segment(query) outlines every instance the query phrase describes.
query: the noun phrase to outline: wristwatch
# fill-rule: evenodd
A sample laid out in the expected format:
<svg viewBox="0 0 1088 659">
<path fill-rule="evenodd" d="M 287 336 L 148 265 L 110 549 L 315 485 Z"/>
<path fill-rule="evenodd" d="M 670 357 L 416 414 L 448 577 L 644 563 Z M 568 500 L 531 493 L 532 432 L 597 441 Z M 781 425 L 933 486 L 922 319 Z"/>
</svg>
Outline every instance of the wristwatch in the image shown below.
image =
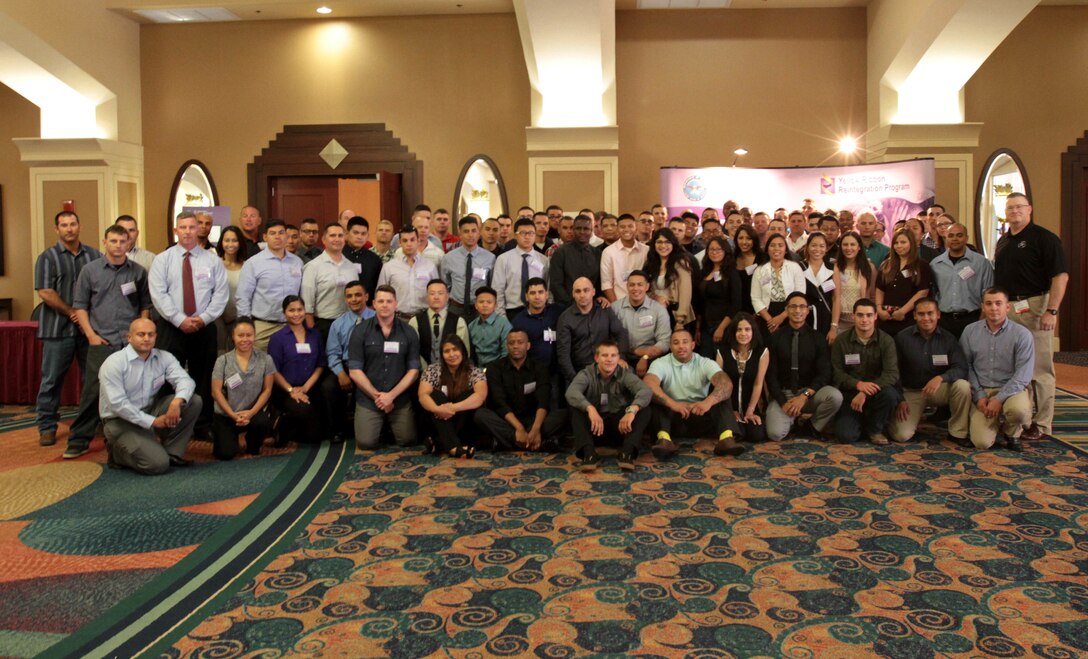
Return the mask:
<svg viewBox="0 0 1088 659">
<path fill-rule="evenodd" d="M 803 393 L 803 395 L 807 398 L 811 398 L 814 394 L 815 392 L 810 389 L 806 389 Z"/>
<path fill-rule="evenodd" d="M 630 414 L 637 414 L 639 410 L 638 411 L 637 406 L 631 405 L 632 406 L 627 406 L 625 409 L 625 413 Z"/>
<path fill-rule="evenodd" d="M 1048 308 L 1047 310 L 1046 308 L 1046 313 L 1051 314 L 1049 315 L 1055 316 L 1058 314 L 1058 310 L 1055 308 Z"/>
<path fill-rule="evenodd" d="M 642 360 L 647 361 L 649 360 L 649 356 L 648 354 L 644 354 L 641 358 Z"/>
<path fill-rule="evenodd" d="M 288 395 L 289 394 L 293 393 L 293 386 L 289 386 L 287 390 Z"/>
</svg>

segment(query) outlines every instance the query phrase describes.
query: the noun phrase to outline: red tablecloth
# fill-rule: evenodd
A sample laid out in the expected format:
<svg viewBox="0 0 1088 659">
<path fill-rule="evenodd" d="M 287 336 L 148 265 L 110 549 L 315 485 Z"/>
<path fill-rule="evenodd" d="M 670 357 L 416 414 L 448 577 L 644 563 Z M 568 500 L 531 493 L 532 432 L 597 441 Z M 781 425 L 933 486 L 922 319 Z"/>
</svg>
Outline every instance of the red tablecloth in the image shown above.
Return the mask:
<svg viewBox="0 0 1088 659">
<path fill-rule="evenodd" d="M 0 322 L 0 404 L 35 404 L 41 377 L 42 343 L 36 338 L 37 322 L 31 321 Z M 61 405 L 78 405 L 81 388 L 81 374 L 77 366 L 69 369 L 62 391 Z"/>
</svg>

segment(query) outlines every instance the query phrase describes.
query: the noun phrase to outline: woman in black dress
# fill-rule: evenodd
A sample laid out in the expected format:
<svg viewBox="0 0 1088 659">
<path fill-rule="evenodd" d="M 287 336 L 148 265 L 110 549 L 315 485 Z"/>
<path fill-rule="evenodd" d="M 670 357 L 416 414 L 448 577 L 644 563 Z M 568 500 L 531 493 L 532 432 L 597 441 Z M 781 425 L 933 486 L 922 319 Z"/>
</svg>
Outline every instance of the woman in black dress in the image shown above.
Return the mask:
<svg viewBox="0 0 1088 659">
<path fill-rule="evenodd" d="M 734 262 L 741 284 L 741 298 L 739 310 L 754 315 L 754 310 L 751 298 L 751 286 L 753 274 L 758 265 L 764 261 L 764 255 L 757 233 L 751 225 L 744 224 L 737 229 L 734 235 Z"/>
<path fill-rule="evenodd" d="M 754 443 L 765 441 L 766 435 L 761 413 L 762 409 L 761 400 L 770 359 L 770 352 L 763 345 L 757 319 L 750 314 L 742 312 L 735 316 L 718 351 L 717 361 L 734 385 L 731 401 L 739 429 L 737 440 Z"/>
<path fill-rule="evenodd" d="M 715 237 L 708 240 L 700 275 L 698 289 L 701 295 L 703 310 L 700 323 L 699 353 L 710 359 L 714 358 L 717 345 L 721 343 L 732 318 L 739 310 L 741 302 L 741 281 L 740 276 L 734 265 L 732 253 L 724 237 Z"/>
</svg>

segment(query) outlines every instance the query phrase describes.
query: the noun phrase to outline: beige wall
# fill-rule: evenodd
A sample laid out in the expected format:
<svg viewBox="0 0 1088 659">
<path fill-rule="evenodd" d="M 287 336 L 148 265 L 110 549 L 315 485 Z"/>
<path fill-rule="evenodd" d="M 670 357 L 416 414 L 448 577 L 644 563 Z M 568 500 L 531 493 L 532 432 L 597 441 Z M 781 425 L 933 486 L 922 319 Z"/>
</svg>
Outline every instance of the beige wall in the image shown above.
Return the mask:
<svg viewBox="0 0 1088 659">
<path fill-rule="evenodd" d="M 1088 58 L 1088 7 L 1037 7 L 991 55 L 966 86 L 966 121 L 984 122 L 979 148 L 975 151 L 974 178 L 976 182 L 989 155 L 998 148 L 1008 147 L 1018 154 L 1026 167 L 1032 188 L 1035 220 L 1056 233 L 1060 229 L 1061 191 L 1061 154 L 1088 130 L 1088 78 L 1084 75 Z"/>
<path fill-rule="evenodd" d="M 32 32 L 89 75 L 117 95 L 118 141 L 139 144 L 142 137 L 141 110 L 139 25 L 109 8 L 118 4 L 107 0 L 0 0 L 0 11 Z M 39 125 L 36 121 L 32 130 L 16 137 L 36 137 L 40 135 Z"/>
<path fill-rule="evenodd" d="M 0 178 L 3 196 L 4 275 L 0 277 L 0 298 L 14 298 L 13 318 L 27 320 L 32 309 L 33 290 L 33 267 L 35 255 L 30 253 L 30 233 L 31 227 L 29 169 L 21 163 L 19 152 L 11 139 L 38 134 L 40 113 L 37 107 L 5 86 L 0 85 Z M 47 241 L 56 237 L 51 230 L 47 235 Z"/>
<path fill-rule="evenodd" d="M 487 153 L 501 170 L 511 205 L 520 205 L 528 194 L 524 128 L 529 124 L 528 81 L 514 14 L 305 21 L 279 21 L 190 25 L 147 25 L 141 29 L 146 193 L 149 247 L 165 244 L 167 196 L 176 171 L 186 159 L 195 158 L 206 164 L 215 180 L 222 202 L 237 211 L 248 201 L 246 167 L 286 124 L 382 123 L 424 162 L 425 203 L 448 208 L 453 201 L 457 178 L 466 160 L 476 153 Z"/>
<path fill-rule="evenodd" d="M 821 10 L 625 11 L 617 13 L 617 85 L 620 144 L 620 197 L 623 210 L 638 212 L 660 201 L 659 167 L 676 165 L 695 167 L 731 164 L 735 147 L 743 145 L 750 150 L 740 164 L 748 167 L 816 165 L 834 156 L 837 138 L 847 133 L 859 134 L 865 130 L 866 15 L 864 9 Z"/>
</svg>

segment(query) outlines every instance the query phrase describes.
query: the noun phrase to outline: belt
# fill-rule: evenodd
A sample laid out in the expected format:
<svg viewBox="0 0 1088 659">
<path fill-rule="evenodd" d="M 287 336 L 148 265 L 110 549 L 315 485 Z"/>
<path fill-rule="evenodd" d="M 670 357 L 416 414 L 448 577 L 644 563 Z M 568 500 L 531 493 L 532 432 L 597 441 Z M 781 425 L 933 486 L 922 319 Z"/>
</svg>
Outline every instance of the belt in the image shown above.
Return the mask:
<svg viewBox="0 0 1088 659">
<path fill-rule="evenodd" d="M 414 314 L 402 312 L 396 312 L 397 317 L 403 320 L 411 320 L 414 316 Z"/>
<path fill-rule="evenodd" d="M 1010 301 L 1021 301 L 1031 299 L 1029 298 L 1039 297 L 1047 294 L 1050 291 L 1045 291 L 1026 295 L 1014 295 L 1010 296 Z"/>
<path fill-rule="evenodd" d="M 962 311 L 942 312 L 943 315 L 956 319 L 966 316 L 976 316 L 980 313 L 978 309 L 971 311 Z"/>
<path fill-rule="evenodd" d="M 277 320 L 272 320 L 254 317 L 253 320 L 267 323 L 272 324 L 284 324 L 285 321 Z"/>
</svg>

